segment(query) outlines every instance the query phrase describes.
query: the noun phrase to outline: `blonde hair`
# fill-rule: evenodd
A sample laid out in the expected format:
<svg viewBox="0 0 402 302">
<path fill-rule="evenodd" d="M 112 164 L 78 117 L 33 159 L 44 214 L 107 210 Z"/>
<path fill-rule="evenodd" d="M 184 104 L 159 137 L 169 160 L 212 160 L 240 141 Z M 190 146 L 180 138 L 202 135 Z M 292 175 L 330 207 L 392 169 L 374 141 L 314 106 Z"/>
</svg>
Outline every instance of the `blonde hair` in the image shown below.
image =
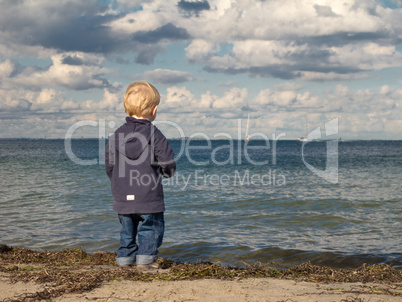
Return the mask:
<svg viewBox="0 0 402 302">
<path fill-rule="evenodd" d="M 126 91 L 124 99 L 124 105 L 126 113 L 130 116 L 136 115 L 137 116 L 143 116 L 151 114 L 153 108 L 160 103 L 160 95 L 157 89 L 151 84 L 145 81 L 138 81 L 129 85 Z"/>
</svg>

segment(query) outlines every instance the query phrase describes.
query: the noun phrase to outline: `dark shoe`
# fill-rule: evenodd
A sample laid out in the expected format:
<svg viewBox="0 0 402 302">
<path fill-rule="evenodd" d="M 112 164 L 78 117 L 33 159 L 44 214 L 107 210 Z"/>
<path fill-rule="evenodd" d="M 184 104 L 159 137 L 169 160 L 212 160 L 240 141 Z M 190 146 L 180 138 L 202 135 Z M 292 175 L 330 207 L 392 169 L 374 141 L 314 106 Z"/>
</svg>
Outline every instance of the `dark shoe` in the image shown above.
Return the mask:
<svg viewBox="0 0 402 302">
<path fill-rule="evenodd" d="M 143 271 L 154 271 L 162 268 L 161 267 L 157 262 L 153 262 L 155 263 L 145 264 L 137 264 L 136 266 L 138 270 Z"/>
</svg>

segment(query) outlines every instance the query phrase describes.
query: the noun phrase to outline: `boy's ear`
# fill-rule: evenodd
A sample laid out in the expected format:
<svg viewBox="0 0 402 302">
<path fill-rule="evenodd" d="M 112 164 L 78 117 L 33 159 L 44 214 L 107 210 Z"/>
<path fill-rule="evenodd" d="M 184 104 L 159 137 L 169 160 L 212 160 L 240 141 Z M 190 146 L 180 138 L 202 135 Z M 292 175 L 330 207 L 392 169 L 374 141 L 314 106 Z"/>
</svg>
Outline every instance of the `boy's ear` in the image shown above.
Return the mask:
<svg viewBox="0 0 402 302">
<path fill-rule="evenodd" d="M 158 105 L 156 105 L 152 110 L 152 115 L 154 116 L 155 115 L 157 111 Z"/>
</svg>

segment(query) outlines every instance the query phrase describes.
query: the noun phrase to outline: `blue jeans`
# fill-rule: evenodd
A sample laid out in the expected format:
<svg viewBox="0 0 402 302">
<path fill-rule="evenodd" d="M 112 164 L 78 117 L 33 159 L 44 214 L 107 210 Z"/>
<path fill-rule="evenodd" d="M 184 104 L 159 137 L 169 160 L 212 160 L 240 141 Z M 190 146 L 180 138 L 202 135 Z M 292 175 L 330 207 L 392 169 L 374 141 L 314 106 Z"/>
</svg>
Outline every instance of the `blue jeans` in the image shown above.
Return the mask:
<svg viewBox="0 0 402 302">
<path fill-rule="evenodd" d="M 155 262 L 157 259 L 158 249 L 162 244 L 164 232 L 164 212 L 148 214 L 118 214 L 119 220 L 122 226 L 120 234 L 120 246 L 117 251 L 116 263 L 121 266 L 124 265 L 131 265 L 135 262 L 138 264 L 149 264 Z M 136 238 L 138 235 L 138 245 L 136 242 Z"/>
</svg>

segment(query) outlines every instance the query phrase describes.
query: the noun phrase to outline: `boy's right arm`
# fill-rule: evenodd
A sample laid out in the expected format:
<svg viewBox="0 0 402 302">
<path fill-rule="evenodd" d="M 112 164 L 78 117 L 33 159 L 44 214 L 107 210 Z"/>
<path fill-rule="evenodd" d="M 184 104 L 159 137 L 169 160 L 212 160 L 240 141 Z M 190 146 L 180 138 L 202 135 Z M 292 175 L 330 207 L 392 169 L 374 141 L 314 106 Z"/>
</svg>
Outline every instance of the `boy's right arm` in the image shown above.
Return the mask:
<svg viewBox="0 0 402 302">
<path fill-rule="evenodd" d="M 160 132 L 155 136 L 155 157 L 159 165 L 162 176 L 167 177 L 165 178 L 173 177 L 176 169 L 176 164 L 174 160 L 174 154 L 165 136 Z"/>
</svg>

